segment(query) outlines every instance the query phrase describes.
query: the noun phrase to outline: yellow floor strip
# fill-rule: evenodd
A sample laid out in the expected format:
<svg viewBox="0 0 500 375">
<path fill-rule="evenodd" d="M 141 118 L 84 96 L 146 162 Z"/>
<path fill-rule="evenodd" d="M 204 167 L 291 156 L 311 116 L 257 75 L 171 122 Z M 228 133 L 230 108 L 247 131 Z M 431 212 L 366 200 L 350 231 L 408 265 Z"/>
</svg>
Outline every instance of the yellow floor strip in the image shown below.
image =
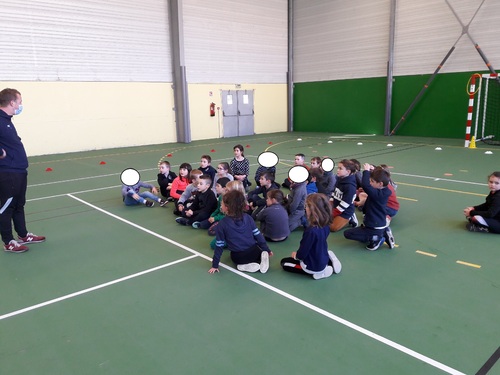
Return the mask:
<svg viewBox="0 0 500 375">
<path fill-rule="evenodd" d="M 459 261 L 456 261 L 456 263 L 472 267 L 480 269 L 482 267 L 479 265 L 466 262 L 461 261 L 457 260 Z"/>
<path fill-rule="evenodd" d="M 418 250 L 415 252 L 417 253 L 428 256 L 433 257 L 437 257 L 437 255 L 435 254 L 430 253 Z"/>
<path fill-rule="evenodd" d="M 420 188 L 436 190 L 441 191 L 465 194 L 485 197 L 486 195 L 485 194 L 481 194 L 469 192 L 454 190 L 450 189 L 440 188 L 422 185 L 413 184 L 400 182 L 398 180 L 397 184 L 400 185 L 415 187 L 420 187 Z"/>
</svg>

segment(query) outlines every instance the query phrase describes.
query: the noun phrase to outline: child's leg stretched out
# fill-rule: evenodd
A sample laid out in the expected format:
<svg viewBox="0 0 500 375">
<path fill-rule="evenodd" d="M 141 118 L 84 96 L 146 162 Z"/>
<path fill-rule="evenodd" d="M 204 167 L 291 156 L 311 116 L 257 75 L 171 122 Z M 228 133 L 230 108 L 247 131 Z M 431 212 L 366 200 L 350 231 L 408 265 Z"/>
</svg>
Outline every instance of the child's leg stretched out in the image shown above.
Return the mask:
<svg viewBox="0 0 500 375">
<path fill-rule="evenodd" d="M 159 202 L 160 203 L 162 202 L 161 198 L 160 198 L 154 194 L 148 191 L 144 191 L 144 192 L 139 193 L 139 196 L 143 198 L 144 199 L 149 199 L 155 202 Z"/>
</svg>

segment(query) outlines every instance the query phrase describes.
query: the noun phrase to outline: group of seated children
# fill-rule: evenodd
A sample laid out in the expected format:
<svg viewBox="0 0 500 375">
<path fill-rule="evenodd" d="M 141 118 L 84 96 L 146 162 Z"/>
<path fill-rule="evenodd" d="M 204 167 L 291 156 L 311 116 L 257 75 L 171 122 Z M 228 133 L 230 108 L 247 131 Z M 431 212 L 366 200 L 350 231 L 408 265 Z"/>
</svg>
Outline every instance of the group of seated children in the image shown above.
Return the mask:
<svg viewBox="0 0 500 375">
<path fill-rule="evenodd" d="M 354 227 L 343 232 L 346 238 L 368 243 L 367 250 L 376 250 L 386 241 L 391 249 L 396 245 L 389 224 L 399 207 L 395 193 L 395 185 L 392 181 L 387 166 L 375 167 L 369 164 L 364 164 L 364 172 L 359 171 L 359 161 L 344 159 L 338 163 L 336 174 L 321 168 L 321 157 L 311 158 L 311 168 L 305 165 L 303 153 L 295 155 L 295 165 L 304 165 L 309 171 L 309 180 L 296 183 L 287 178 L 282 185 L 289 187 L 291 193 L 285 196 L 276 182 L 272 169 L 262 167 L 256 188 L 245 194 L 249 186 L 247 165 L 242 146 L 237 144 L 234 148 L 235 156 L 231 163 L 237 170 L 236 174 L 232 173 L 230 163 L 220 162 L 216 171 L 212 166 L 210 156 L 202 155 L 199 169 L 193 170 L 189 163 L 182 163 L 179 168 L 179 176 L 172 172 L 168 161 L 161 162 L 159 166 L 158 182 L 161 194 L 166 200 L 162 200 L 153 186 L 142 182 L 133 187 L 123 187 L 123 193 L 125 204 L 143 203 L 152 206 L 155 200 L 163 206 L 168 200 L 175 202 L 174 214 L 178 215 L 177 223 L 207 230 L 210 235 L 216 235 L 211 247 L 215 249 L 211 273 L 217 272 L 221 252 L 226 246 L 231 252 L 231 257 L 240 270 L 252 272 L 267 272 L 268 258 L 271 253 L 265 241 L 278 242 L 286 240 L 292 231 L 301 226 L 305 228 L 299 250 L 281 262 L 283 268 L 288 271 L 308 274 L 317 279 L 324 278 L 341 271 L 340 263 L 333 253 L 328 250 L 326 240 L 330 232 L 336 232 L 349 225 Z M 356 206 L 363 210 L 364 222 L 359 228 L 355 210 Z M 141 187 L 151 190 L 140 194 Z M 255 224 L 255 220 L 260 223 L 260 232 Z"/>
<path fill-rule="evenodd" d="M 269 268 L 269 257 L 273 255 L 267 244 L 266 239 L 257 227 L 253 218 L 244 211 L 247 205 L 245 194 L 237 189 L 225 193 L 222 198 L 221 209 L 225 215 L 216 227 L 214 255 L 212 261 L 212 266 L 208 272 L 212 274 L 218 272 L 221 255 L 224 249 L 228 249 L 232 260 L 239 271 L 266 273 Z M 307 197 L 305 208 L 309 225 L 304 232 L 298 251 L 293 252 L 290 257 L 281 259 L 281 266 L 286 271 L 308 275 L 316 280 L 326 278 L 335 273 L 339 273 L 342 267 L 340 262 L 333 252 L 328 250 L 327 238 L 330 232 L 328 224 L 331 217 L 330 203 L 324 194 L 312 194 Z M 272 192 L 280 190 L 274 189 L 269 191 L 268 195 Z M 266 211 L 262 210 L 259 215 Z"/>
</svg>

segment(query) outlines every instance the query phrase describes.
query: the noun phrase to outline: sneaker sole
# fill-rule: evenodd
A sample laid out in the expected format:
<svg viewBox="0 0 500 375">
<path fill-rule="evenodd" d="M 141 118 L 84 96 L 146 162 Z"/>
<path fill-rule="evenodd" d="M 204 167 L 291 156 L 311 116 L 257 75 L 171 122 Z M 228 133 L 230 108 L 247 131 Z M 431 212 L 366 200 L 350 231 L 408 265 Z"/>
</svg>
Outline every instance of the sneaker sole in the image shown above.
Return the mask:
<svg viewBox="0 0 500 375">
<path fill-rule="evenodd" d="M 23 253 L 29 250 L 28 248 L 19 250 L 11 249 L 5 249 L 4 247 L 4 252 L 17 253 Z"/>
<path fill-rule="evenodd" d="M 333 273 L 333 269 L 331 266 L 327 266 L 323 272 L 313 274 L 313 278 L 316 280 L 317 280 L 330 277 Z"/>
<path fill-rule="evenodd" d="M 261 255 L 260 271 L 261 273 L 265 273 L 268 271 L 269 267 L 269 254 L 267 251 L 263 251 Z"/>
<path fill-rule="evenodd" d="M 342 268 L 341 262 L 339 260 L 332 251 L 328 251 L 329 257 L 332 263 L 333 271 L 336 274 L 340 273 Z"/>
<path fill-rule="evenodd" d="M 366 249 L 370 251 L 375 251 L 379 249 L 381 245 L 385 242 L 385 238 L 381 238 L 383 239 L 378 243 L 376 247 L 371 248 L 368 246 L 366 246 Z"/>
<path fill-rule="evenodd" d="M 240 271 L 249 272 L 253 273 L 259 271 L 260 267 L 261 266 L 257 263 L 249 263 L 247 264 L 239 264 L 237 265 L 237 269 Z"/>
</svg>

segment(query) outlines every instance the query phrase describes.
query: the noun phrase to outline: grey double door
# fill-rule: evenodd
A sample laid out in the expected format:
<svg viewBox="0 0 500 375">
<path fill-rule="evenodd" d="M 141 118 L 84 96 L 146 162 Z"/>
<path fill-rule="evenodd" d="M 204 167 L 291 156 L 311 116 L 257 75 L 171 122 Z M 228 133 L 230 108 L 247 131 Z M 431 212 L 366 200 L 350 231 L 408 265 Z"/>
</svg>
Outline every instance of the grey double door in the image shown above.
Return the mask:
<svg viewBox="0 0 500 375">
<path fill-rule="evenodd" d="M 254 135 L 254 90 L 222 90 L 222 97 L 223 123 L 223 137 L 232 137 L 250 135 Z"/>
</svg>

